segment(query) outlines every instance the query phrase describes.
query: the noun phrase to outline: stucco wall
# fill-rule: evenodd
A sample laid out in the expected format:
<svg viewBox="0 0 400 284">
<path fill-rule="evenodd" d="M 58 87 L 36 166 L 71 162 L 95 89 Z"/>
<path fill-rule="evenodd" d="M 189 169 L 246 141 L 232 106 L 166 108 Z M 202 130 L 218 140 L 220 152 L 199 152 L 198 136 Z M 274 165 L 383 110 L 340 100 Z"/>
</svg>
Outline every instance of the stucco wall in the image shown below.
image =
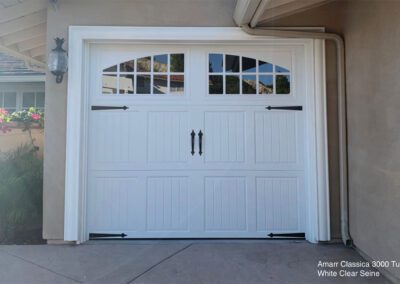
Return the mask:
<svg viewBox="0 0 400 284">
<path fill-rule="evenodd" d="M 362 1 L 354 1 L 349 4 L 348 9 L 349 13 L 346 23 L 347 61 L 347 70 L 349 149 L 350 227 L 352 236 L 357 247 L 371 257 L 375 259 L 399 260 L 400 254 L 400 205 L 400 117 L 399 113 L 400 105 L 400 59 L 399 55 L 400 45 L 400 1 L 394 1 Z M 390 269 L 400 280 L 400 269 L 392 268 Z"/>
<path fill-rule="evenodd" d="M 54 47 L 53 38 L 58 37 L 64 37 L 68 42 L 68 25 L 97 25 L 120 26 L 235 26 L 232 17 L 236 0 L 111 0 L 69 0 L 60 2 L 58 11 L 48 10 L 47 24 L 48 42 L 49 47 Z M 54 78 L 51 74 L 47 74 L 46 87 L 46 112 L 44 174 L 44 222 L 43 237 L 50 240 L 63 239 L 64 208 L 65 156 L 66 118 L 67 87 L 66 80 L 61 84 L 57 85 Z"/>
<path fill-rule="evenodd" d="M 400 252 L 400 223 L 398 219 L 400 215 L 400 118 L 399 114 L 400 104 L 400 85 L 399 74 L 400 58 L 398 54 L 400 47 L 400 1 L 351 0 L 346 2 L 334 3 L 282 20 L 267 24 L 280 25 L 315 26 L 322 25 L 327 27 L 329 31 L 335 31 L 343 34 L 346 42 L 346 55 L 348 118 L 349 185 L 350 232 L 356 246 L 371 258 L 381 260 L 399 260 Z M 336 151 L 336 141 L 331 138 L 335 136 L 336 123 L 333 119 L 336 114 L 336 95 L 333 88 L 335 83 L 334 68 L 328 71 L 328 99 L 330 118 L 330 139 L 331 165 L 338 163 L 332 159 Z M 336 198 L 337 192 L 337 180 L 332 180 L 332 166 L 331 169 L 331 197 Z M 400 270 L 392 267 L 390 271 L 400 279 Z M 334 54 L 328 55 L 328 61 L 334 59 Z"/>
<path fill-rule="evenodd" d="M 11 132 L 4 133 L 0 132 L 0 153 L 7 153 L 27 144 L 30 144 L 31 142 L 29 135 L 27 131 L 23 131 L 19 128 L 12 128 Z M 32 129 L 31 132 L 34 143 L 39 149 L 38 153 L 41 157 L 43 154 L 43 129 Z"/>
</svg>

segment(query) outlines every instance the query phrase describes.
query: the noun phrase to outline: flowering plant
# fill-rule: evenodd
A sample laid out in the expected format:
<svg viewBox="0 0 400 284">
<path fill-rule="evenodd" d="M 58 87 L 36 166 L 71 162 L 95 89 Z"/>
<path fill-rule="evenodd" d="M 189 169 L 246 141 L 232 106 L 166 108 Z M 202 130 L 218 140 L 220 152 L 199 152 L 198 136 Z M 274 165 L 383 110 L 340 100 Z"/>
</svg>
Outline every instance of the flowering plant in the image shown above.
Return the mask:
<svg viewBox="0 0 400 284">
<path fill-rule="evenodd" d="M 9 126 L 10 122 L 15 122 L 23 125 L 23 129 L 21 130 L 28 132 L 33 150 L 37 152 L 38 148 L 34 143 L 35 139 L 32 137 L 31 128 L 35 125 L 39 127 L 39 128 L 43 128 L 44 120 L 44 112 L 35 108 L 31 107 L 30 109 L 13 112 L 12 114 L 8 114 L 7 110 L 0 108 L 0 131 L 3 131 L 3 133 L 11 132 L 11 128 Z"/>
<path fill-rule="evenodd" d="M 7 110 L 0 108 L 0 131 L 2 131 L 4 133 L 10 132 L 11 130 L 7 124 L 10 120 L 10 117 Z"/>
<path fill-rule="evenodd" d="M 43 125 L 44 117 L 44 113 L 41 111 L 35 108 L 32 107 L 27 110 L 23 110 L 12 113 L 10 117 L 10 121 L 18 122 L 22 124 L 24 127 L 23 131 L 27 131 L 31 128 L 33 124 L 37 124 L 40 127 L 44 126 Z"/>
</svg>

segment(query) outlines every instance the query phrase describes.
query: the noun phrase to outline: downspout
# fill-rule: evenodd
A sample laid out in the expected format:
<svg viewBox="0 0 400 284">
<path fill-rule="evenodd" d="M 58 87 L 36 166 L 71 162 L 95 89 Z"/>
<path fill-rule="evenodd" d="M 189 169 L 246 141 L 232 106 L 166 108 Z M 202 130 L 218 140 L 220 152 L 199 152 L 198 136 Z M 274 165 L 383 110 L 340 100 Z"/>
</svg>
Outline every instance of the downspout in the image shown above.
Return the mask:
<svg viewBox="0 0 400 284">
<path fill-rule="evenodd" d="M 242 25 L 241 27 L 243 31 L 249 34 L 257 36 L 267 36 L 285 38 L 302 38 L 328 40 L 332 41 L 336 44 L 337 58 L 337 74 L 338 96 L 338 113 L 339 135 L 339 155 L 340 177 L 340 199 L 341 221 L 341 234 L 342 240 L 345 245 L 352 245 L 352 240 L 349 231 L 348 189 L 348 171 L 347 136 L 346 107 L 346 90 L 345 86 L 346 82 L 345 67 L 345 50 L 344 41 L 341 36 L 331 33 L 297 31 L 293 31 L 265 28 L 253 28 L 247 25 Z M 265 0 L 260 3 L 251 22 L 253 27 L 257 24 L 257 19 L 261 14 L 269 0 Z"/>
</svg>

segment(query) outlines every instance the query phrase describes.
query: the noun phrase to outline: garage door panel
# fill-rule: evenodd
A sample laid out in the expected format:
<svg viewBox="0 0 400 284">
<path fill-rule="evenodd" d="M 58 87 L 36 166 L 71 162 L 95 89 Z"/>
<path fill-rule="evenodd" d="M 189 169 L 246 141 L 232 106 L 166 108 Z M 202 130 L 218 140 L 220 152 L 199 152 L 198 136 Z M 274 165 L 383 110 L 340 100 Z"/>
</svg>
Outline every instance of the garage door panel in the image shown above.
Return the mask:
<svg viewBox="0 0 400 284">
<path fill-rule="evenodd" d="M 206 231 L 245 231 L 247 228 L 247 194 L 246 177 L 205 177 L 204 181 L 205 191 L 205 227 Z"/>
<path fill-rule="evenodd" d="M 246 134 L 245 127 L 245 112 L 236 112 L 220 111 L 218 112 L 204 112 L 204 118 L 205 160 L 206 163 L 214 162 L 235 163 L 244 163 L 246 158 L 245 141 Z"/>
<path fill-rule="evenodd" d="M 297 127 L 298 119 L 295 112 L 280 111 L 272 112 L 264 112 L 255 112 L 255 151 L 256 163 L 261 164 L 271 163 L 288 164 L 294 164 L 299 162 L 297 151 L 302 142 L 297 136 Z"/>
<path fill-rule="evenodd" d="M 189 218 L 188 209 L 189 200 L 188 183 L 188 177 L 148 177 L 147 182 L 147 231 L 188 231 L 188 216 Z"/>
<path fill-rule="evenodd" d="M 139 203 L 141 196 L 141 191 L 137 177 L 122 178 L 114 177 L 96 177 L 91 182 L 91 187 L 89 191 L 88 201 L 89 230 L 94 230 L 95 232 L 108 231 L 117 231 L 124 230 L 135 231 L 138 229 Z"/>
<path fill-rule="evenodd" d="M 300 225 L 299 218 L 301 215 L 299 205 L 300 186 L 298 177 L 256 177 L 256 198 L 257 202 L 256 206 L 257 214 L 257 230 L 267 232 L 271 231 L 278 232 L 296 232 L 300 230 Z"/>
<path fill-rule="evenodd" d="M 92 161 L 92 166 L 107 165 L 118 163 L 139 163 L 143 161 L 143 156 L 141 150 L 143 142 L 141 137 L 144 137 L 143 121 L 140 112 L 103 111 L 105 112 L 94 112 L 91 118 L 92 122 L 91 133 L 91 138 L 90 149 Z"/>
<path fill-rule="evenodd" d="M 189 157 L 190 133 L 189 126 L 189 112 L 156 111 L 158 112 L 148 112 L 148 122 L 147 126 L 148 136 L 148 159 L 149 163 L 172 163 L 187 162 Z"/>
</svg>

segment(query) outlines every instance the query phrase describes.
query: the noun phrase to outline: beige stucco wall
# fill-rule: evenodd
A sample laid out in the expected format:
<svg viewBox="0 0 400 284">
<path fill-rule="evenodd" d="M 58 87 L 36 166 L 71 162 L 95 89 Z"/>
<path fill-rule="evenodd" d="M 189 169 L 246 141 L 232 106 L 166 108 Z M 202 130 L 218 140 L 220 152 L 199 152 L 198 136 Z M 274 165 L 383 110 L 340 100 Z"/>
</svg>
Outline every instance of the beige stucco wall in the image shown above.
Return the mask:
<svg viewBox="0 0 400 284">
<path fill-rule="evenodd" d="M 47 20 L 48 46 L 54 47 L 53 38 L 58 37 L 64 37 L 68 45 L 68 25 L 143 26 L 235 26 L 232 17 L 236 0 L 111 0 L 69 0 L 60 2 L 58 11 L 49 8 Z M 48 74 L 46 82 L 46 112 L 45 135 L 44 180 L 44 221 L 43 238 L 48 239 L 63 239 L 64 207 L 64 189 L 66 124 L 67 80 L 57 86 L 53 75 Z"/>
<path fill-rule="evenodd" d="M 349 183 L 350 231 L 355 246 L 371 258 L 379 260 L 399 260 L 400 254 L 400 205 L 400 114 L 400 79 L 400 58 L 398 54 L 400 49 L 400 1 L 384 0 L 352 0 L 330 4 L 271 24 L 327 26 L 328 30 L 343 33 L 346 45 L 348 121 Z M 335 155 L 337 141 L 333 138 L 336 134 L 334 116 L 336 116 L 336 99 L 334 89 L 335 79 L 333 69 L 328 69 L 328 102 L 330 117 L 330 146 L 331 162 L 337 177 Z M 337 198 L 337 180 L 332 180 L 332 166 L 331 168 L 331 197 Z M 388 269 L 400 279 L 400 270 L 395 268 Z M 328 62 L 335 58 L 333 53 L 328 53 Z M 339 208 L 332 208 L 335 213 Z"/>
<path fill-rule="evenodd" d="M 27 131 L 23 131 L 19 128 L 12 128 L 11 132 L 4 133 L 0 131 L 0 153 L 7 153 L 16 149 L 24 145 L 32 143 Z M 39 156 L 43 156 L 43 129 L 32 129 L 31 131 L 35 146 L 40 147 L 38 152 Z"/>
</svg>

